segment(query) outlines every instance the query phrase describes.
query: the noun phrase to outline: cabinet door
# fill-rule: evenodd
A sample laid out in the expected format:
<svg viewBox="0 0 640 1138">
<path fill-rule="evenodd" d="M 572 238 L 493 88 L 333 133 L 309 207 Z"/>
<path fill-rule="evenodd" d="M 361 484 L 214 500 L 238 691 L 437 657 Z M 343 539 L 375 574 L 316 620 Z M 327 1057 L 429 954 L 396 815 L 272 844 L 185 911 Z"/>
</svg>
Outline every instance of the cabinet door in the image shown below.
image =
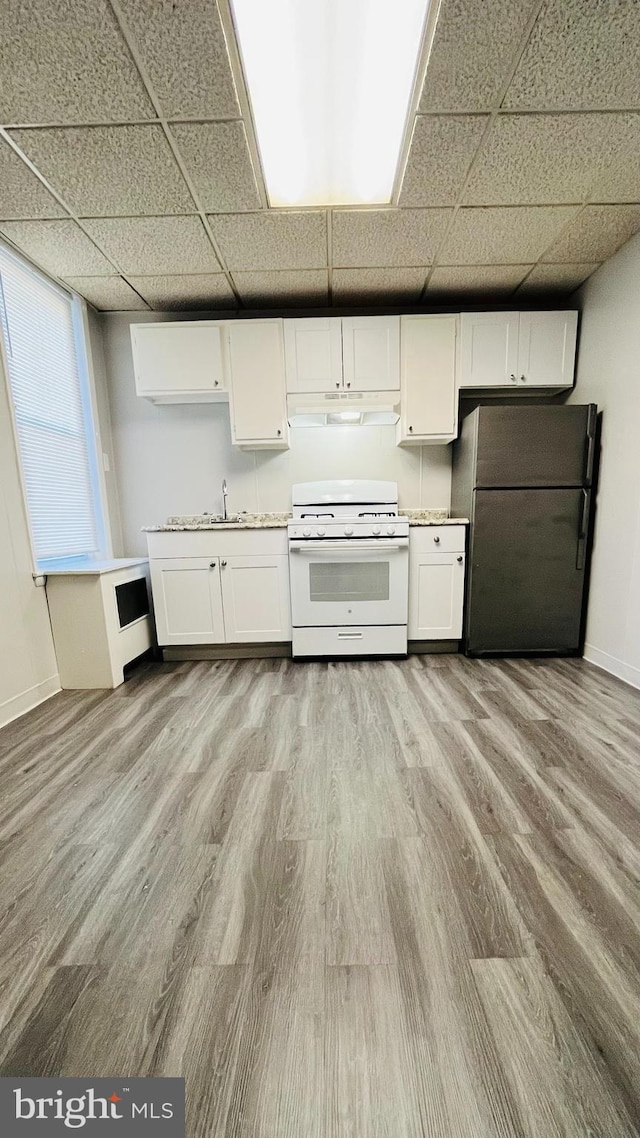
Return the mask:
<svg viewBox="0 0 640 1138">
<path fill-rule="evenodd" d="M 460 322 L 459 386 L 477 388 L 513 386 L 517 384 L 519 321 L 518 312 L 492 312 L 488 313 L 462 313 Z"/>
<path fill-rule="evenodd" d="M 158 641 L 160 645 L 197 644 L 211 644 L 224 643 L 225 639 L 219 565 L 218 557 L 212 558 L 178 558 L 151 560 L 150 565 L 152 588 Z"/>
<path fill-rule="evenodd" d="M 232 643 L 253 642 L 278 642 L 291 640 L 291 628 L 289 590 L 288 557 L 283 555 L 267 556 L 231 556 L 221 560 L 221 575 L 225 625 L 227 642 Z"/>
<path fill-rule="evenodd" d="M 446 640 L 459 639 L 462 633 L 465 563 L 464 553 L 411 553 L 409 569 L 409 609 L 408 640 Z"/>
<path fill-rule="evenodd" d="M 449 441 L 455 437 L 457 426 L 456 349 L 457 315 L 431 316 L 419 316 L 401 317 L 401 442 Z"/>
<path fill-rule="evenodd" d="M 287 391 L 316 393 L 334 391 L 342 387 L 342 339 L 341 318 L 313 318 L 284 320 L 284 329 Z"/>
<path fill-rule="evenodd" d="M 396 316 L 381 317 L 343 317 L 342 322 L 344 387 L 356 391 L 397 390 L 400 386 L 400 318 Z"/>
<path fill-rule="evenodd" d="M 520 312 L 518 367 L 518 385 L 567 388 L 573 385 L 577 327 L 577 311 L 572 311 Z"/>
<path fill-rule="evenodd" d="M 227 334 L 230 392 L 232 442 L 241 445 L 282 449 L 288 447 L 288 431 L 286 413 L 286 397 L 282 321 L 278 320 L 245 320 L 229 323 Z"/>
<path fill-rule="evenodd" d="M 166 323 L 131 325 L 131 334 L 136 393 L 159 402 L 187 402 L 210 401 L 226 389 L 222 358 L 220 325 L 202 322 Z"/>
</svg>

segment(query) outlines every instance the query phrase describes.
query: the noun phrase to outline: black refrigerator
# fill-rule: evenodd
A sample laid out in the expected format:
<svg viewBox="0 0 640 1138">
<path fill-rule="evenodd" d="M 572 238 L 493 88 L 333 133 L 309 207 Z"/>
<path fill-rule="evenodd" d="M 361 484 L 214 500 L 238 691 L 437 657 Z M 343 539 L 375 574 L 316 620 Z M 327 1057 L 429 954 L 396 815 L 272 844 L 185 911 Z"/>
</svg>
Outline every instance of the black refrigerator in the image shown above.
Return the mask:
<svg viewBox="0 0 640 1138">
<path fill-rule="evenodd" d="M 531 653 L 572 654 L 580 651 L 597 416 L 596 405 L 478 406 L 463 421 L 460 436 L 453 449 L 452 516 L 470 518 L 467 582 L 463 644 L 469 654 Z"/>
</svg>

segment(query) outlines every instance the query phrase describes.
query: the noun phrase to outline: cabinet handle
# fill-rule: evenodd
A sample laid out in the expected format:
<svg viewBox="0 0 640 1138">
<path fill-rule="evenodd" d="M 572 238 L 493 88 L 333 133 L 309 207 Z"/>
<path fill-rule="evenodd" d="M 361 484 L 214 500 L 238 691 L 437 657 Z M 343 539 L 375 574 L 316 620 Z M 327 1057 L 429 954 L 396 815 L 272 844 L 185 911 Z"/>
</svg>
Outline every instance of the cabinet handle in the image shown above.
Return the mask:
<svg viewBox="0 0 640 1138">
<path fill-rule="evenodd" d="M 510 378 L 511 382 L 517 382 L 517 378 L 515 374 L 511 373 Z"/>
<path fill-rule="evenodd" d="M 526 382 L 526 377 L 524 374 L 520 376 L 520 381 L 524 383 Z"/>
<path fill-rule="evenodd" d="M 215 569 L 217 564 L 214 560 L 213 562 L 210 563 L 209 568 L 211 569 Z"/>
<path fill-rule="evenodd" d="M 460 554 L 457 558 L 457 562 L 460 563 L 464 562 L 463 561 L 463 556 L 461 555 Z"/>
<path fill-rule="evenodd" d="M 218 387 L 217 386 L 219 385 L 219 381 L 217 380 L 214 381 L 214 386 Z"/>
<path fill-rule="evenodd" d="M 282 430 L 281 429 L 277 429 L 277 435 L 279 438 L 282 434 Z"/>
<path fill-rule="evenodd" d="M 340 382 L 338 381 L 336 381 L 336 388 L 339 388 L 340 386 Z"/>
<path fill-rule="evenodd" d="M 439 536 L 435 536 L 434 539 L 433 538 L 435 544 L 439 544 L 440 542 L 440 538 Z"/>
<path fill-rule="evenodd" d="M 349 388 L 350 388 L 351 384 L 350 380 L 348 383 L 347 381 L 346 387 Z"/>
<path fill-rule="evenodd" d="M 227 560 L 221 560 L 220 564 L 223 569 L 227 567 Z"/>
<path fill-rule="evenodd" d="M 411 433 L 413 432 L 413 428 L 410 424 L 408 428 L 410 434 Z"/>
</svg>

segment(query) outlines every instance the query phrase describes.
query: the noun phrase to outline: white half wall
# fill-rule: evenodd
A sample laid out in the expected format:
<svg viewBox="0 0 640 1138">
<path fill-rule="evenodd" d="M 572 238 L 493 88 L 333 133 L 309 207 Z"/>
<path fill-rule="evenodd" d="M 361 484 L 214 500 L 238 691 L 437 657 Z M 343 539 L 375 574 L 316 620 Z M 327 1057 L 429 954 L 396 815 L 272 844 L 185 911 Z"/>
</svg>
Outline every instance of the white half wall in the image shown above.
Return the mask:
<svg viewBox="0 0 640 1138">
<path fill-rule="evenodd" d="M 593 276 L 578 294 L 582 315 L 576 386 L 569 402 L 596 402 L 602 413 L 602 451 L 584 657 L 640 688 L 640 236 L 636 236 Z"/>
<path fill-rule="evenodd" d="M 10 414 L 3 356 L 0 348 L 0 727 L 60 690 L 60 685 L 45 591 L 34 584 L 30 544 Z"/>
<path fill-rule="evenodd" d="M 395 445 L 396 427 L 342 426 L 291 430 L 291 449 L 286 452 L 243 452 L 231 446 L 228 404 L 156 406 L 135 395 L 129 324 L 149 320 L 184 318 L 184 314 L 158 313 L 103 314 L 104 351 L 108 383 L 123 540 L 123 555 L 146 555 L 146 541 L 140 527 L 164 521 L 169 514 L 217 511 L 221 508 L 220 486 L 223 478 L 228 479 L 230 511 L 278 511 L 290 509 L 292 483 L 325 478 L 377 478 L 398 481 L 400 507 L 450 507 L 451 447 L 400 448 Z"/>
</svg>

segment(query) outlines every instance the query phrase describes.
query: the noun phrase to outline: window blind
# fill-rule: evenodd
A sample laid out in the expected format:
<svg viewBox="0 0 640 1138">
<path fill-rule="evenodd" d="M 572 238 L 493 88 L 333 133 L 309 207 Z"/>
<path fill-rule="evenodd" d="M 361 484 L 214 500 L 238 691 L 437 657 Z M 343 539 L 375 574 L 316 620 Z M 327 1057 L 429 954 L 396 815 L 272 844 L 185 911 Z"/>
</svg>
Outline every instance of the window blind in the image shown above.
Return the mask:
<svg viewBox="0 0 640 1138">
<path fill-rule="evenodd" d="M 74 323 L 74 303 L 72 297 L 0 245 L 0 313 L 23 477 L 36 559 L 94 554 L 99 545 L 96 521 L 96 503 L 87 438 L 87 412 Z"/>
</svg>

